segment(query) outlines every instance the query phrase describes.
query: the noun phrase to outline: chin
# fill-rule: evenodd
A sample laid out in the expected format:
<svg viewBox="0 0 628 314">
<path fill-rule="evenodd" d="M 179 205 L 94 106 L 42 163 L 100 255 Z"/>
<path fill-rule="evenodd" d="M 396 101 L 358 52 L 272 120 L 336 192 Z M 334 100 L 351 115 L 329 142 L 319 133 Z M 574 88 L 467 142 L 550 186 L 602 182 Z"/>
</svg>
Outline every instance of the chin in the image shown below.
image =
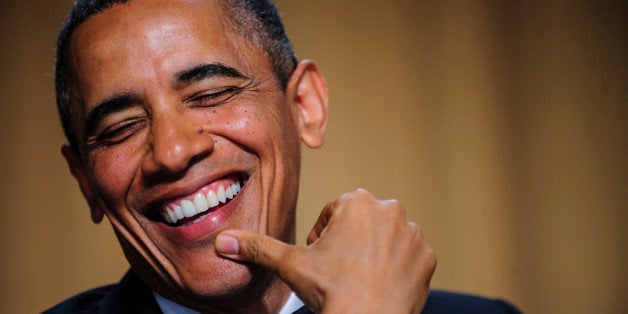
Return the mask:
<svg viewBox="0 0 628 314">
<path fill-rule="evenodd" d="M 191 277 L 185 276 L 182 284 L 183 292 L 180 296 L 179 302 L 190 307 L 201 309 L 208 306 L 211 308 L 243 308 L 261 299 L 267 290 L 273 278 L 273 273 L 261 267 L 254 265 L 246 265 L 241 263 L 230 261 L 219 269 L 214 269 L 209 273 Z"/>
<path fill-rule="evenodd" d="M 224 262 L 217 265 L 205 272 L 197 273 L 187 273 L 182 276 L 182 288 L 199 297 L 212 299 L 215 298 L 222 298 L 239 294 L 256 285 L 256 281 L 263 277 L 265 272 L 261 267 L 248 265 L 233 261 L 225 260 Z"/>
</svg>

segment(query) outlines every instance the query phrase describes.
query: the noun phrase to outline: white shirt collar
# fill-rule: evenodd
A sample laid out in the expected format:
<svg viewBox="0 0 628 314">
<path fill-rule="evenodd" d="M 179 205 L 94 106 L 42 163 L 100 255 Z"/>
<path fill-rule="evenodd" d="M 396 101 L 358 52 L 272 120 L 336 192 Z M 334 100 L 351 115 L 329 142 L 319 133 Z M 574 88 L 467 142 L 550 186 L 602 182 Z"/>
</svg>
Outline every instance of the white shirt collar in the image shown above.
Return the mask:
<svg viewBox="0 0 628 314">
<path fill-rule="evenodd" d="M 279 312 L 279 314 L 292 314 L 305 305 L 303 301 L 293 292 L 292 292 L 289 297 L 288 299 Z"/>
<path fill-rule="evenodd" d="M 201 314 L 198 312 L 190 309 L 176 303 L 154 292 L 152 292 L 160 308 L 164 314 Z M 290 314 L 296 311 L 304 305 L 301 299 L 292 291 L 288 299 L 279 312 L 279 314 Z"/>
</svg>

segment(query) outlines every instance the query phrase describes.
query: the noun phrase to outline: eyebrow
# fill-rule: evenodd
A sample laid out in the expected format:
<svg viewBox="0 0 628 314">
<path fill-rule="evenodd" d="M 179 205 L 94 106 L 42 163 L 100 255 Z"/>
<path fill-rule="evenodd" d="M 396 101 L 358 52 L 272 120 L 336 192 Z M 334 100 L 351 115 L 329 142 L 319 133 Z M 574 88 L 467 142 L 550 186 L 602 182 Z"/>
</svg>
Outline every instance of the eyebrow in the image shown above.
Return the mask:
<svg viewBox="0 0 628 314">
<path fill-rule="evenodd" d="M 115 95 L 101 102 L 87 114 L 85 129 L 86 136 L 92 136 L 96 129 L 103 119 L 112 114 L 128 108 L 139 101 L 139 96 L 129 93 L 123 93 L 121 94 Z"/>
<path fill-rule="evenodd" d="M 85 128 L 87 137 L 92 136 L 99 124 L 108 116 L 114 113 L 128 108 L 139 101 L 139 97 L 131 93 L 122 93 L 111 97 L 101 102 L 92 109 L 87 115 Z M 242 79 L 249 79 L 234 68 L 218 63 L 208 63 L 206 64 L 200 64 L 175 74 L 175 84 L 178 85 L 192 83 L 215 77 L 226 77 Z"/>
<path fill-rule="evenodd" d="M 193 67 L 189 69 L 184 70 L 180 72 L 175 75 L 177 85 L 182 84 L 188 84 L 196 82 L 214 77 L 226 77 L 244 79 L 249 79 L 234 68 L 224 65 L 220 63 L 210 63 L 208 64 L 201 64 Z"/>
</svg>

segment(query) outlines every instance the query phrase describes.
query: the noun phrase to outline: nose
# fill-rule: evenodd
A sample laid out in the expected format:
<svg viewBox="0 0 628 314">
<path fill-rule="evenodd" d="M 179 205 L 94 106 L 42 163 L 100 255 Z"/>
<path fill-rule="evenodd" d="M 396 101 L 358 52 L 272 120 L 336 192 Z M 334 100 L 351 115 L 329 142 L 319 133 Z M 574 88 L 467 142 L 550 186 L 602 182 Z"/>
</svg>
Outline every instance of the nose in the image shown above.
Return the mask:
<svg viewBox="0 0 628 314">
<path fill-rule="evenodd" d="M 203 131 L 202 127 L 194 124 L 192 119 L 187 119 L 184 113 L 175 110 L 169 110 L 164 112 L 154 113 L 152 118 L 148 142 L 149 146 L 149 152 L 145 157 L 141 169 L 144 175 L 173 174 L 180 174 L 190 166 L 193 162 L 206 155 L 212 152 L 214 147 L 214 141 L 212 137 L 209 133 Z"/>
</svg>

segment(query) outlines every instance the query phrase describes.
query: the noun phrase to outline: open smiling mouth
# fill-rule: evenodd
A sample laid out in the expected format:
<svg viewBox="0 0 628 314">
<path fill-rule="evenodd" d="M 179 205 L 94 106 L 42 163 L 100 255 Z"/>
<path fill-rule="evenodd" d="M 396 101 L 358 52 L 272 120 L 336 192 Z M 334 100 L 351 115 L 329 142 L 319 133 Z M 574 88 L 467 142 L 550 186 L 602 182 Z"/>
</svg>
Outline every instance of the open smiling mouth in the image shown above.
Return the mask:
<svg viewBox="0 0 628 314">
<path fill-rule="evenodd" d="M 171 226 L 181 226 L 193 224 L 203 220 L 212 213 L 231 201 L 240 191 L 246 180 L 243 176 L 234 175 L 220 179 L 201 189 L 189 196 L 181 198 L 166 204 L 161 210 L 161 215 L 163 222 Z"/>
</svg>

